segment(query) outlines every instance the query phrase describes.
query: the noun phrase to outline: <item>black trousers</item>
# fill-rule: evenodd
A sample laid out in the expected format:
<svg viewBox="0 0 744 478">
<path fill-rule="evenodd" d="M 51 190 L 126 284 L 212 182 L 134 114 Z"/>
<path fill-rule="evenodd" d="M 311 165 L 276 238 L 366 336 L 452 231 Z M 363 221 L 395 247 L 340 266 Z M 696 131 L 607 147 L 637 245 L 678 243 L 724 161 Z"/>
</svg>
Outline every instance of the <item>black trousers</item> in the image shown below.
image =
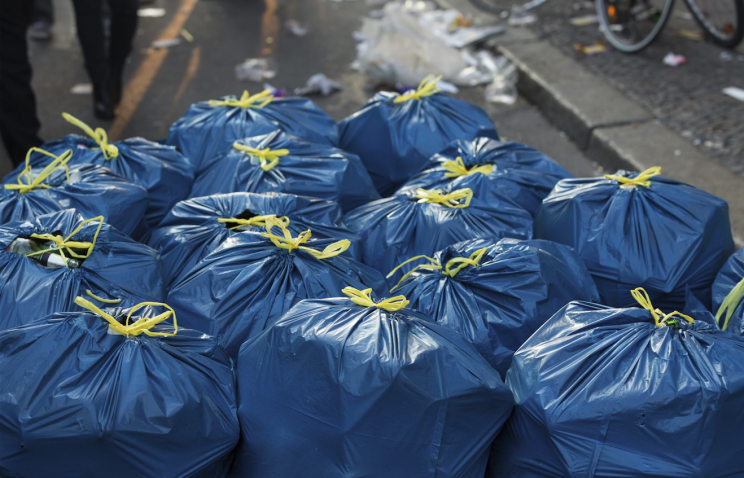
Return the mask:
<svg viewBox="0 0 744 478">
<path fill-rule="evenodd" d="M 12 161 L 16 166 L 23 161 L 29 148 L 43 144 L 38 134 L 41 125 L 36 115 L 36 103 L 34 93 L 31 87 L 32 69 L 29 61 L 26 35 L 33 11 L 34 2 L 25 0 L 0 0 L 0 135 Z"/>
<path fill-rule="evenodd" d="M 50 24 L 54 24 L 54 10 L 52 0 L 33 0 L 34 4 L 34 10 L 32 18 L 32 22 L 41 21 L 45 21 Z"/>
<path fill-rule="evenodd" d="M 137 27 L 137 20 L 138 0 L 109 0 L 111 19 L 111 27 L 107 53 L 103 22 L 103 0 L 73 0 L 75 11 L 77 33 L 82 48 L 86 69 L 94 85 L 103 85 L 108 81 L 110 70 L 120 75 L 127 57 L 131 51 L 133 40 Z"/>
</svg>

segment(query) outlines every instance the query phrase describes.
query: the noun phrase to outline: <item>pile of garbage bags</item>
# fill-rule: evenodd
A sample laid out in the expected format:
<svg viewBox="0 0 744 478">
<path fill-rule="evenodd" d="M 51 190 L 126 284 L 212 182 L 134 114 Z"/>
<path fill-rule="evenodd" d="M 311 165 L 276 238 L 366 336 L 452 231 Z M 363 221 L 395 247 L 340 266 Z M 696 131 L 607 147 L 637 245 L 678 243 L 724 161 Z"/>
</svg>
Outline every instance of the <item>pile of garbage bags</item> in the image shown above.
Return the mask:
<svg viewBox="0 0 744 478">
<path fill-rule="evenodd" d="M 414 91 L 379 94 L 339 125 L 306 98 L 274 98 L 270 92 L 199 102 L 173 125 L 165 142 L 138 138 L 109 142 L 105 132 L 64 115 L 88 136 L 71 135 L 30 150 L 26 162 L 1 181 L 0 216 L 0 477 L 97 476 L 280 478 L 352 476 L 535 477 L 602 476 L 717 477 L 744 476 L 739 430 L 744 424 L 744 249 L 736 253 L 725 201 L 662 175 L 659 168 L 578 179 L 550 158 L 528 146 L 500 140 L 486 111 L 441 93 L 437 78 L 427 76 Z"/>
</svg>

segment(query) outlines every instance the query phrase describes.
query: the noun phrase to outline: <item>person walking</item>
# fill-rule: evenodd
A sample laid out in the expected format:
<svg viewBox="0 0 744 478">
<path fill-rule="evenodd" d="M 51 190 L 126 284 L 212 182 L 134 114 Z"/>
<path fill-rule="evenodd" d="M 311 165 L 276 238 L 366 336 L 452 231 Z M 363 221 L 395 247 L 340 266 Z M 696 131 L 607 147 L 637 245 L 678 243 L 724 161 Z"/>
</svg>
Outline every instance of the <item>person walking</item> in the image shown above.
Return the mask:
<svg viewBox="0 0 744 478">
<path fill-rule="evenodd" d="M 78 36 L 82 48 L 86 69 L 93 85 L 94 113 L 97 118 L 107 120 L 114 119 L 114 109 L 120 101 L 122 92 L 122 77 L 126 60 L 132 49 L 133 40 L 137 26 L 138 0 L 108 0 L 111 18 L 110 33 L 107 52 L 103 18 L 104 11 L 103 0 L 73 0 Z"/>
<path fill-rule="evenodd" d="M 52 37 L 52 27 L 54 23 L 54 10 L 52 0 L 33 0 L 34 6 L 31 25 L 29 29 L 29 36 L 32 40 L 39 41 L 49 41 Z"/>
</svg>

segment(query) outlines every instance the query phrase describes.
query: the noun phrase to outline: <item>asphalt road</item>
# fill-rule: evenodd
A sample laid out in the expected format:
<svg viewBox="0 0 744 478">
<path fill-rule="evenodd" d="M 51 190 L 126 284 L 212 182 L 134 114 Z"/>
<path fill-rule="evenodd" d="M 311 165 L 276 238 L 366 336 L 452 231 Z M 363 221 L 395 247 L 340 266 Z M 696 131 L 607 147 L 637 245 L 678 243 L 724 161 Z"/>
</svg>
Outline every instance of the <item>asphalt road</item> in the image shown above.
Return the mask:
<svg viewBox="0 0 744 478">
<path fill-rule="evenodd" d="M 166 15 L 159 18 L 141 18 L 133 52 L 125 74 L 125 93 L 117 118 L 112 122 L 102 122 L 92 117 L 92 96 L 71 94 L 73 85 L 88 82 L 75 32 L 72 7 L 70 0 L 54 0 L 57 15 L 53 40 L 47 43 L 31 42 L 30 52 L 34 73 L 33 85 L 37 95 L 38 113 L 42 123 L 41 137 L 47 141 L 77 131 L 62 119 L 61 112 L 68 112 L 93 126 L 107 129 L 112 140 L 140 135 L 151 140 L 166 137 L 170 125 L 185 112 L 190 104 L 228 94 L 239 94 L 247 88 L 252 94 L 263 89 L 259 83 L 237 81 L 234 67 L 247 58 L 272 55 L 278 64 L 277 76 L 269 81 L 273 86 L 292 89 L 303 85 L 312 74 L 321 72 L 344 85 L 344 91 L 315 101 L 331 116 L 339 120 L 359 109 L 374 92 L 365 88 L 365 77 L 348 68 L 356 54 L 352 32 L 360 27 L 362 16 L 371 9 L 363 1 L 295 0 L 158 0 L 147 8 L 165 8 Z M 502 136 L 540 149 L 579 176 L 595 175 L 598 170 L 564 134 L 546 121 L 539 111 L 521 99 L 513 106 L 485 104 L 481 88 L 463 89 L 458 96 L 486 108 Z M 150 47 L 153 40 L 177 37 L 183 27 L 194 37 L 192 42 L 185 41 L 173 48 L 156 50 Z M 310 23 L 311 32 L 305 37 L 296 37 L 283 25 L 288 18 Z M 4 174 L 11 170 L 6 157 L 0 157 L 0 172 Z"/>
</svg>

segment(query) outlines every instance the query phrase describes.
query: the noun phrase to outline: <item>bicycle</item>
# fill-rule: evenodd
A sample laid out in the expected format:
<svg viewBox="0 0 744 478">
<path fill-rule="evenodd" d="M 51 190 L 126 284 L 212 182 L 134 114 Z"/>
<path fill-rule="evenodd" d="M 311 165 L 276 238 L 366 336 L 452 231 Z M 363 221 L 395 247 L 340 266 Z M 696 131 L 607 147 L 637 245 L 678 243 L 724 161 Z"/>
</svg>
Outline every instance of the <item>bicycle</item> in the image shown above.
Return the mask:
<svg viewBox="0 0 744 478">
<path fill-rule="evenodd" d="M 604 35 L 610 44 L 618 50 L 629 53 L 635 53 L 645 48 L 660 34 L 672 12 L 676 0 L 595 0 L 598 19 Z M 687 6 L 698 24 L 713 43 L 726 48 L 734 48 L 744 39 L 744 0 L 684 0 Z M 477 7 L 505 18 L 511 13 L 505 8 L 512 0 L 469 0 Z M 522 5 L 513 6 L 511 9 L 524 12 L 537 8 L 550 0 L 532 0 Z"/>
</svg>

